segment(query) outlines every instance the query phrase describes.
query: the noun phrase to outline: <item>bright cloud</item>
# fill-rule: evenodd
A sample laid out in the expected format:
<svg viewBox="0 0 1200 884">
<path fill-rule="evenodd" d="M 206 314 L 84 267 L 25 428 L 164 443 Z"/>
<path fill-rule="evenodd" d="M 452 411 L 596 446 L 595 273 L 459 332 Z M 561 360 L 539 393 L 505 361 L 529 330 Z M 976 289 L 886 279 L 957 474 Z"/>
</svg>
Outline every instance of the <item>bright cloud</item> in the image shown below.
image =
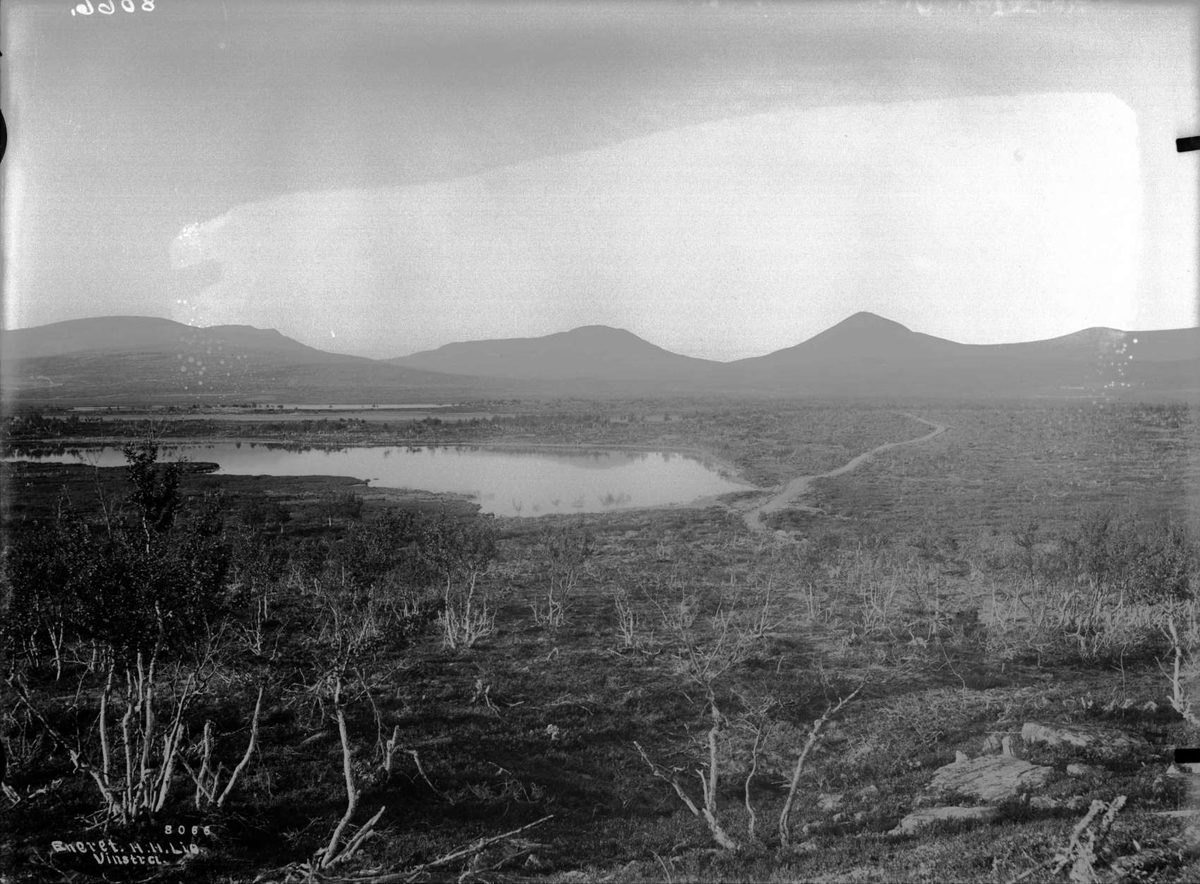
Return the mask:
<svg viewBox="0 0 1200 884">
<path fill-rule="evenodd" d="M 961 328 L 977 329 L 976 341 L 1030 339 L 1097 325 L 1124 325 L 1136 313 L 1142 214 L 1136 119 L 1124 102 L 1103 94 L 1042 94 L 817 108 L 731 119 L 664 132 L 596 150 L 530 162 L 463 179 L 410 187 L 297 194 L 244 206 L 182 231 L 171 247 L 176 267 L 206 259 L 220 261 L 224 273 L 193 303 L 205 323 L 239 322 L 271 327 L 320 346 L 332 332 L 346 351 L 397 355 L 455 340 L 544 334 L 592 322 L 624 326 L 670 349 L 722 359 L 753 355 L 796 343 L 858 309 L 873 310 L 924 331 L 964 339 Z"/>
</svg>

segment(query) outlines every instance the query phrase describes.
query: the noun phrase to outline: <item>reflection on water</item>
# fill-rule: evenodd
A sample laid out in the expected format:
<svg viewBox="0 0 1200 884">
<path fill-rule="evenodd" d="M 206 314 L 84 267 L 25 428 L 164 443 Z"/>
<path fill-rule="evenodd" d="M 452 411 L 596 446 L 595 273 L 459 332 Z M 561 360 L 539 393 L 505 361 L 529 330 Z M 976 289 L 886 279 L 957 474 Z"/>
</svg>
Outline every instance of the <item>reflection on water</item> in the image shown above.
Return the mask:
<svg viewBox="0 0 1200 884">
<path fill-rule="evenodd" d="M 691 456 L 659 452 L 602 450 L 490 449 L 478 446 L 422 446 L 321 448 L 277 443 L 224 442 L 160 447 L 161 460 L 184 459 L 219 463 L 221 473 L 235 475 L 340 475 L 369 480 L 373 486 L 417 489 L 470 495 L 488 513 L 509 516 L 533 516 L 554 513 L 593 512 L 691 502 L 697 498 L 740 490 L 741 486 Z M 7 458 L 118 467 L 126 463 L 118 447 L 84 449 L 25 449 Z"/>
<path fill-rule="evenodd" d="M 201 409 L 168 406 L 146 407 L 114 406 L 80 406 L 69 409 L 73 413 L 101 421 L 126 421 L 149 420 L 164 422 L 206 420 L 240 423 L 307 423 L 358 421 L 406 423 L 425 421 L 444 423 L 490 420 L 497 415 L 489 412 L 450 411 L 455 406 L 434 404 L 386 405 L 361 405 L 343 404 L 321 405 L 264 405 L 260 408 L 214 404 Z"/>
</svg>

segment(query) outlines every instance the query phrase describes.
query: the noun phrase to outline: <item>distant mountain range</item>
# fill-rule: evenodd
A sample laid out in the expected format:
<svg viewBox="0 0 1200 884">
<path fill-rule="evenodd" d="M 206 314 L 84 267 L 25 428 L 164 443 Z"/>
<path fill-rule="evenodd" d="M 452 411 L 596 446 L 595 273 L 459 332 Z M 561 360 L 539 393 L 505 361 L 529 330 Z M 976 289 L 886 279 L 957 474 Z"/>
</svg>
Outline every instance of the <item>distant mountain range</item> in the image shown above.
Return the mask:
<svg viewBox="0 0 1200 884">
<path fill-rule="evenodd" d="M 671 353 L 623 329 L 592 325 L 543 337 L 463 342 L 384 361 L 336 354 L 309 347 L 276 332 L 244 326 L 191 327 L 163 319 L 135 317 L 84 319 L 0 333 L 0 381 L 9 395 L 46 400 L 178 399 L 181 395 L 300 402 L 444 401 L 495 396 L 744 395 L 997 398 L 1108 396 L 1147 398 L 1200 396 L 1200 328 L 1129 332 L 1098 327 L 1044 341 L 972 346 L 920 333 L 875 314 L 860 312 L 804 342 L 763 356 L 723 363 Z"/>
<path fill-rule="evenodd" d="M 212 349 L 283 355 L 291 360 L 327 363 L 362 358 L 328 353 L 302 344 L 275 331 L 240 325 L 228 325 L 199 328 L 160 318 L 132 316 L 114 316 L 63 321 L 38 327 L 0 332 L 0 356 L 25 358 L 59 356 L 101 351 L 125 352 L 154 351 L 174 351 L 191 354 Z"/>
<path fill-rule="evenodd" d="M 392 360 L 393 364 L 424 370 L 516 380 L 556 381 L 564 386 L 589 381 L 601 387 L 660 388 L 664 390 L 822 396 L 977 397 L 1074 396 L 1104 392 L 1116 394 L 1185 395 L 1200 392 L 1200 327 L 1135 333 L 1097 327 L 1050 340 L 996 345 L 969 345 L 927 335 L 871 313 L 861 312 L 801 343 L 766 355 L 723 363 L 672 354 L 624 330 L 600 326 L 588 326 L 546 337 L 456 343 Z"/>
<path fill-rule="evenodd" d="M 391 364 L 430 371 L 501 378 L 552 381 L 582 381 L 586 380 L 684 382 L 717 381 L 722 375 L 724 363 L 675 354 L 650 343 L 626 330 L 600 325 L 592 325 L 537 338 L 502 339 L 448 344 L 440 348 L 390 360 Z"/>
<path fill-rule="evenodd" d="M 222 399 L 291 402 L 393 402 L 396 395 L 432 402 L 488 395 L 500 389 L 492 380 L 424 372 L 362 357 L 325 352 L 305 345 L 275 331 L 233 325 L 198 328 L 159 318 L 129 316 L 71 320 L 38 327 L 0 332 L 0 382 L 6 395 L 15 395 L 24 400 L 107 403 L 135 399 L 140 402 Z"/>
<path fill-rule="evenodd" d="M 730 371 L 755 388 L 834 396 L 996 397 L 1067 396 L 1102 393 L 1128 395 L 1190 395 L 1200 392 L 1200 328 L 1137 332 L 1096 327 L 1053 339 L 1020 343 L 985 345 L 963 344 L 912 331 L 902 325 L 870 313 L 858 313 L 797 346 L 727 364 Z"/>
</svg>

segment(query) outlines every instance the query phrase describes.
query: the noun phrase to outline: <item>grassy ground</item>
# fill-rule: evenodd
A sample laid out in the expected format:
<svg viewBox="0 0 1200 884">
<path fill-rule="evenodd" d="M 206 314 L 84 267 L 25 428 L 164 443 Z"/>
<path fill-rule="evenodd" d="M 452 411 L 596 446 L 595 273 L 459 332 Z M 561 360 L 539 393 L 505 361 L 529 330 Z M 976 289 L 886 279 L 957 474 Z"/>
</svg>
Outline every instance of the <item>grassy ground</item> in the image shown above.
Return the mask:
<svg viewBox="0 0 1200 884">
<path fill-rule="evenodd" d="M 897 450 L 818 487 L 810 499 L 830 515 L 777 516 L 801 543 L 753 534 L 725 507 L 498 520 L 497 557 L 478 585 L 495 613 L 494 631 L 469 648 L 447 649 L 435 623 L 412 635 L 386 631 L 361 662 L 364 677 L 345 708 L 361 799 L 356 826 L 385 806 L 378 833 L 341 872 L 414 869 L 482 836 L 495 835 L 552 815 L 549 821 L 429 875 L 463 880 L 782 881 L 1010 880 L 1054 858 L 1093 799 L 1129 798 L 1096 864 L 1102 875 L 1120 856 L 1154 857 L 1139 880 L 1194 881 L 1200 870 L 1181 836 L 1187 820 L 1152 815 L 1187 805 L 1185 780 L 1167 775 L 1172 748 L 1196 737 L 1167 702 L 1167 646 L 1150 632 L 1088 657 L 1074 639 L 1033 623 L 1038 602 L 1020 598 L 1069 591 L 1036 568 L 1026 574 L 1012 528 L 1033 519 L 1043 526 L 1035 547 L 1047 559 L 1079 511 L 1102 503 L 1135 509 L 1147 518 L 1184 513 L 1193 425 L 1189 412 L 1138 408 L 942 407 L 909 410 L 952 428 L 923 447 Z M 220 812 L 194 810 L 187 780 L 154 826 L 209 825 L 199 855 L 162 876 L 191 881 L 240 880 L 308 858 L 326 842 L 346 803 L 341 745 L 329 702 L 313 689 L 314 603 L 286 567 L 271 583 L 272 607 L 259 652 L 233 641 L 193 718 L 217 723 L 220 756 L 231 769 L 244 749 L 257 684 L 269 685 L 257 751 L 229 805 Z M 921 435 L 925 428 L 885 408 L 833 405 L 686 411 L 670 422 L 596 422 L 572 412 L 531 417 L 529 433 L 540 440 L 704 446 L 763 485 L 830 468 L 881 442 Z M 1061 801 L 1051 809 L 1010 801 L 992 824 L 947 824 L 911 838 L 888 835 L 955 751 L 978 755 L 989 735 L 1016 735 L 1025 721 L 1103 725 L 1143 736 L 1145 748 L 1113 760 L 1023 746 L 1018 753 L 1057 772 L 1042 794 Z M 50 840 L 97 839 L 95 790 L 8 697 L 9 777 L 22 803 L 4 808 L 6 874 L 35 881 L 69 876 L 66 859 L 50 854 Z M 395 500 L 355 501 L 356 488 L 339 480 L 249 480 L 196 475 L 184 478 L 191 495 L 224 486 L 230 513 L 272 501 L 259 517 L 295 561 L 305 543 L 336 539 L 356 524 L 371 523 Z M 587 531 L 596 539 L 560 628 L 537 624 L 531 611 L 548 589 L 547 526 Z M 713 699 L 726 717 L 718 737 L 720 820 L 745 849 L 725 852 L 640 756 L 635 743 L 659 766 L 681 769 L 680 786 L 699 805 Z M 96 489 L 87 468 L 11 468 L 4 473 L 12 528 L 45 516 L 63 482 L 76 502 Z M 782 848 L 774 835 L 792 767 L 816 717 L 862 683 L 862 693 L 829 724 L 806 766 L 791 822 L 792 846 Z M 59 681 L 45 665 L 29 674 L 31 688 L 60 717 L 76 703 L 76 669 Z M 757 727 L 764 740 L 749 792 L 764 844 L 746 838 L 745 786 Z M 1066 776 L 1070 761 L 1095 762 L 1103 774 L 1090 780 Z M 394 733 L 399 745 L 390 774 L 384 771 L 385 743 Z M 1024 880 L 1066 880 L 1047 866 Z"/>
<path fill-rule="evenodd" d="M 1047 528 L 1063 527 L 1076 521 L 1080 512 L 1114 503 L 1141 511 L 1168 512 L 1182 519 L 1196 512 L 1194 491 L 1200 465 L 1196 462 L 1200 432 L 1193 412 L 1183 408 L 1128 405 L 1043 405 L 979 406 L 950 409 L 927 408 L 923 414 L 952 427 L 948 433 L 926 445 L 909 448 L 868 463 L 852 474 L 818 482 L 811 502 L 834 514 L 848 515 L 884 533 L 919 525 L 966 534 L 1011 526 L 1023 520 L 1036 519 Z"/>
</svg>

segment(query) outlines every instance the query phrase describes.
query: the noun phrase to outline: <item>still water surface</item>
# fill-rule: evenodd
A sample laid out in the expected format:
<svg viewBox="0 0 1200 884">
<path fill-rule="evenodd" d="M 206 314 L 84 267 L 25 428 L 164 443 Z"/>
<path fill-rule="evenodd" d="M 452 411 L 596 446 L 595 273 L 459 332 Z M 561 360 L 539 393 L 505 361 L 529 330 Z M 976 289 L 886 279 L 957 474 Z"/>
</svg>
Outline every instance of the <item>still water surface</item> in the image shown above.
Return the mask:
<svg viewBox="0 0 1200 884">
<path fill-rule="evenodd" d="M 472 495 L 484 512 L 507 516 L 534 516 L 555 513 L 592 513 L 618 509 L 688 503 L 702 497 L 742 490 L 746 487 L 689 455 L 665 452 L 535 450 L 490 449 L 472 446 L 356 447 L 294 451 L 259 443 L 218 443 L 160 447 L 160 459 L 216 462 L 223 474 L 295 476 L 318 475 L 350 476 L 368 480 L 373 487 L 407 488 Z M 21 453 L 8 459 L 118 466 L 126 463 L 119 448 L 109 447 L 38 456 Z"/>
</svg>

